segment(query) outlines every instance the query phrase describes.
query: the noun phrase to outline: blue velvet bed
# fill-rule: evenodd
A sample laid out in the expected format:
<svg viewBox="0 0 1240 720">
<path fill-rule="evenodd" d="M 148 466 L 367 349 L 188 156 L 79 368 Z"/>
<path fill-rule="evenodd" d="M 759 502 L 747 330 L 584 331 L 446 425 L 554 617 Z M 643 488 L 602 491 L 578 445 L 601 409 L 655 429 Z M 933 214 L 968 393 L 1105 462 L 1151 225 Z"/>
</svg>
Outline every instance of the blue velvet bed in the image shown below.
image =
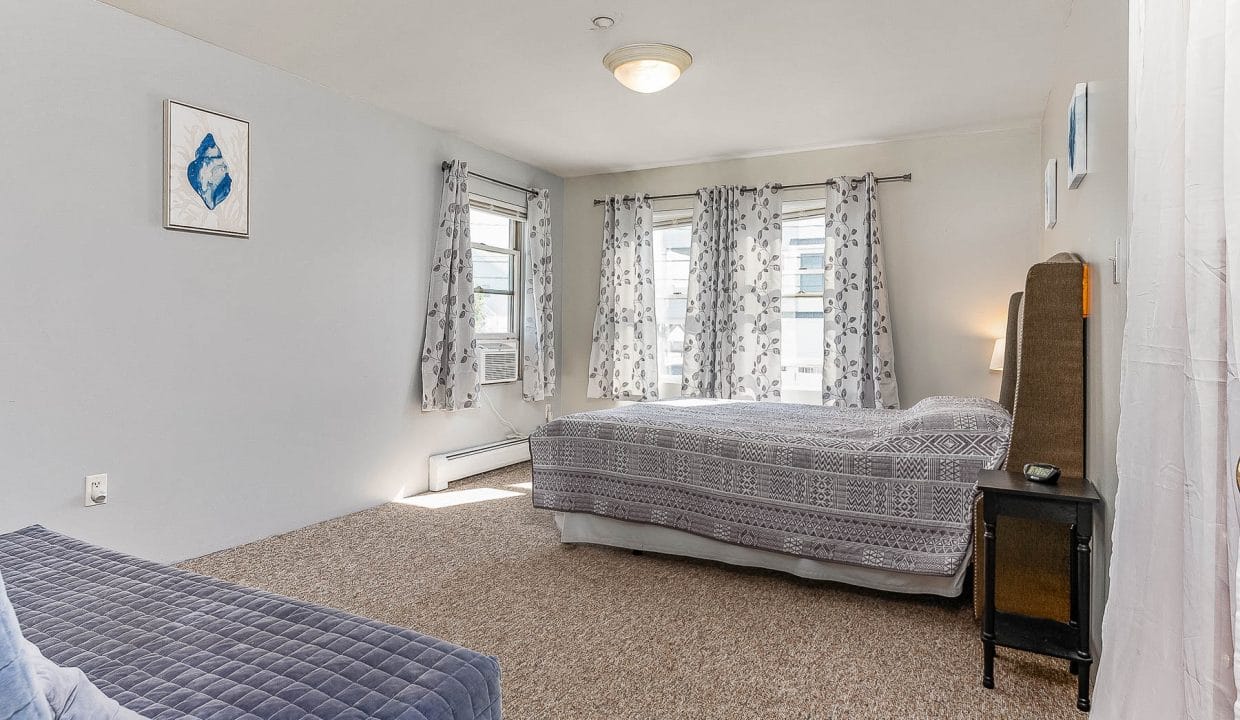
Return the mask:
<svg viewBox="0 0 1240 720">
<path fill-rule="evenodd" d="M 192 717 L 207 720 L 381 719 L 388 720 L 500 720 L 500 668 L 495 658 L 404 629 L 338 611 L 242 587 L 113 552 L 34 526 L 0 536 L 0 569 L 23 632 L 53 663 L 80 668 L 103 692 L 129 709 L 154 720 Z"/>
</svg>

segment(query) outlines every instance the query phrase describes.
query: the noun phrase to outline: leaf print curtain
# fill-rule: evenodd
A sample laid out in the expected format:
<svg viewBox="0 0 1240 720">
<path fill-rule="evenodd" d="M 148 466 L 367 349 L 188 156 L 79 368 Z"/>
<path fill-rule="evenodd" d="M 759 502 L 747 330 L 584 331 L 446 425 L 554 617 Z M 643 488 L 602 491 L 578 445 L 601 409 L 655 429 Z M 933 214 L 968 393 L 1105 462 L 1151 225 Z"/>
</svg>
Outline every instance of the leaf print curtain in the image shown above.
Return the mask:
<svg viewBox="0 0 1240 720">
<path fill-rule="evenodd" d="M 640 400 L 657 399 L 659 395 L 656 353 L 657 328 L 654 305 L 655 297 L 653 243 L 653 214 L 651 202 L 644 194 L 634 198 L 610 197 L 605 201 L 603 243 L 599 300 L 594 327 L 587 397 L 622 400 Z"/>
<path fill-rule="evenodd" d="M 480 390 L 475 333 L 475 317 L 472 257 L 469 232 L 470 221 L 466 163 L 454 160 L 444 172 L 439 221 L 428 293 L 427 313 L 422 358 L 422 409 L 426 411 L 438 409 L 455 410 L 476 406 Z"/>
<path fill-rule="evenodd" d="M 885 286 L 876 179 L 872 172 L 861 178 L 840 177 L 828 182 L 826 205 L 826 261 L 824 265 L 824 326 L 823 404 L 828 406 L 870 408 L 899 408 L 887 290 Z"/>
<path fill-rule="evenodd" d="M 706 187 L 697 192 L 692 230 L 681 393 L 685 396 L 779 401 L 780 395 L 781 358 L 780 349 L 781 317 L 781 200 L 776 186 L 768 186 L 744 192 L 737 186 Z"/>
<path fill-rule="evenodd" d="M 550 194 L 548 190 L 541 190 L 530 196 L 527 202 L 526 242 L 523 251 L 523 275 L 524 293 L 523 316 L 523 395 L 527 400 L 540 401 L 554 396 L 556 383 L 556 366 L 554 342 L 552 231 L 550 209 Z"/>
</svg>

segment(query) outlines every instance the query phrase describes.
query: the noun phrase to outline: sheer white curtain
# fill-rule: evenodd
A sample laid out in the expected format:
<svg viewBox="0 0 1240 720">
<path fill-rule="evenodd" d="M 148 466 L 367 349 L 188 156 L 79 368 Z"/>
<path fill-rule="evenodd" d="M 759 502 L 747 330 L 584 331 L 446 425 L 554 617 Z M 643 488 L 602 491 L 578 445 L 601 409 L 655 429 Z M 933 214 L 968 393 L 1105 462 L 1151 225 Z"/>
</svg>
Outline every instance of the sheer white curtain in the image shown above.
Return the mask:
<svg viewBox="0 0 1240 720">
<path fill-rule="evenodd" d="M 553 279 L 553 250 L 550 196 L 549 190 L 539 190 L 527 199 L 526 242 L 522 252 L 524 296 L 523 315 L 523 395 L 526 400 L 540 401 L 553 397 L 556 384 L 556 362 L 554 344 Z"/>
<path fill-rule="evenodd" d="M 781 200 L 778 187 L 770 185 L 747 191 L 738 186 L 705 187 L 697 192 L 692 230 L 683 362 L 682 394 L 687 397 L 708 397 L 779 401 L 781 372 L 780 344 L 782 275 L 781 268 Z"/>
<path fill-rule="evenodd" d="M 621 400 L 651 400 L 659 397 L 658 369 L 656 355 L 657 329 L 654 303 L 655 297 L 653 239 L 653 212 L 651 202 L 646 195 L 640 194 L 635 197 L 610 196 L 605 202 L 599 298 L 592 341 L 587 397 Z"/>
<path fill-rule="evenodd" d="M 1133 0 L 1131 7 L 1130 140 L 1131 218 L 1127 313 L 1121 379 L 1121 413 L 1117 455 L 1119 475 L 1109 596 L 1103 627 L 1103 647 L 1093 716 L 1094 720 L 1216 720 L 1236 717 L 1236 622 L 1237 488 L 1234 470 L 1240 426 L 1240 398 L 1235 381 L 1240 280 L 1229 281 L 1228 266 L 1240 269 L 1240 0 Z"/>
</svg>

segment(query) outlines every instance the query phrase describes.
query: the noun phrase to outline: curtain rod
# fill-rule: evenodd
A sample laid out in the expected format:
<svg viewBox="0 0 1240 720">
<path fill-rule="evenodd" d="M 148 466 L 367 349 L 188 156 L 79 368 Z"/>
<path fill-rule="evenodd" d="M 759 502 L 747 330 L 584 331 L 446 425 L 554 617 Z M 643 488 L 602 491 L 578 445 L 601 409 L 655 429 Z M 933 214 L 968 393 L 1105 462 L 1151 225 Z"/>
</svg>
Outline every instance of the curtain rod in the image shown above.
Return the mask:
<svg viewBox="0 0 1240 720">
<path fill-rule="evenodd" d="M 468 171 L 468 175 L 488 182 L 532 195 L 536 195 L 539 191 L 533 188 L 525 187 L 497 179 L 478 173 L 472 171 Z M 448 169 L 452 164 L 446 161 L 441 164 L 441 171 Z"/>
<path fill-rule="evenodd" d="M 773 187 L 783 190 L 789 190 L 821 187 L 827 184 L 834 184 L 833 179 L 823 182 L 794 184 L 788 185 L 774 184 Z M 875 178 L 877 183 L 898 182 L 912 182 L 912 172 L 901 175 L 888 176 Z M 647 200 L 655 200 L 696 197 L 697 192 L 683 193 L 647 196 Z M 594 199 L 594 206 L 603 205 L 607 200 L 601 199 Z M 753 192 L 756 188 L 743 186 L 741 192 Z M 632 196 L 624 195 L 621 199 L 632 200 Z"/>
</svg>

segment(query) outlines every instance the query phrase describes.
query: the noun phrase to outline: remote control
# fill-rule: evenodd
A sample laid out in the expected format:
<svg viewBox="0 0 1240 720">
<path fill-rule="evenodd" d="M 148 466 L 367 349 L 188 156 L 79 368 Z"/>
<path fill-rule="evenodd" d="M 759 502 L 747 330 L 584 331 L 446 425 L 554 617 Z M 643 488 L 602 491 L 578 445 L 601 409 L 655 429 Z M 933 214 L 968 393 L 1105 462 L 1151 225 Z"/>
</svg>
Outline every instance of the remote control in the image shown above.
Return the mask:
<svg viewBox="0 0 1240 720">
<path fill-rule="evenodd" d="M 1028 463 L 1024 465 L 1023 472 L 1025 478 L 1029 481 L 1048 484 L 1055 484 L 1060 477 L 1061 471 L 1057 466 L 1047 463 Z"/>
</svg>

